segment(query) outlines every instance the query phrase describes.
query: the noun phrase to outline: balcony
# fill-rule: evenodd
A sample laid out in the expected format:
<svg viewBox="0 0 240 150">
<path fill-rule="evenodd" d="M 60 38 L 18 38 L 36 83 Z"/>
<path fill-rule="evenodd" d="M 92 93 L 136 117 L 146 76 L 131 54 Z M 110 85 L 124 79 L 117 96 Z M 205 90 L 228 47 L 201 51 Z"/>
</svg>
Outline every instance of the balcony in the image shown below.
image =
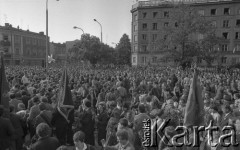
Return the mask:
<svg viewBox="0 0 240 150">
<path fill-rule="evenodd" d="M 231 1 L 233 0 L 171 0 L 165 1 L 159 0 L 156 0 L 152 1 L 142 1 L 138 2 L 132 6 L 132 8 L 133 10 L 138 8 L 145 7 L 160 6 L 162 6 L 172 4 L 179 4 L 180 1 L 186 4 L 194 4 L 209 3 L 222 2 Z"/>
</svg>

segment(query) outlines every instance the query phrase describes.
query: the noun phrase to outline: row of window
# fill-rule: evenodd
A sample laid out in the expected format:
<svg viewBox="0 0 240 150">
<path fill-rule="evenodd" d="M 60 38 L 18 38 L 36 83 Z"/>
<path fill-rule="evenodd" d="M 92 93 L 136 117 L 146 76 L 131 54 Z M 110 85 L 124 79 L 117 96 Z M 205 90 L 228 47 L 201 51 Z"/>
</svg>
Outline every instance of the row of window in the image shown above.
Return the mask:
<svg viewBox="0 0 240 150">
<path fill-rule="evenodd" d="M 219 11 L 219 14 L 217 9 L 211 9 L 207 11 L 203 10 L 203 9 L 198 11 L 198 14 L 203 16 L 206 15 L 214 16 L 217 15 L 230 15 L 231 13 L 231 9 L 229 8 L 224 8 L 223 10 Z M 142 19 L 151 18 L 156 18 L 160 16 L 160 17 L 169 18 L 170 12 L 168 11 L 164 11 L 160 13 L 158 12 L 153 12 L 149 13 L 145 12 L 142 13 Z M 135 14 L 134 16 L 134 20 L 137 21 L 138 19 L 138 14 Z M 238 9 L 237 14 L 240 14 L 240 9 Z M 209 13 L 210 14 L 205 14 L 205 12 Z"/>
<path fill-rule="evenodd" d="M 33 50 L 28 48 L 24 50 L 24 55 L 29 56 L 39 56 L 37 57 L 41 56 L 44 56 L 44 52 L 39 49 L 33 49 Z"/>
<path fill-rule="evenodd" d="M 230 26 L 230 20 L 223 20 L 222 27 L 225 28 L 229 28 Z M 158 30 L 158 23 L 152 23 L 152 26 L 150 28 L 152 30 Z M 149 26 L 148 28 L 148 24 L 147 23 L 143 23 L 142 26 L 142 30 L 148 30 Z M 169 27 L 170 23 L 168 22 L 163 22 L 163 27 Z M 236 22 L 236 26 L 239 27 L 240 27 L 240 19 L 237 19 Z M 217 23 L 216 21 L 212 21 L 212 26 L 217 27 Z M 136 25 L 134 25 L 133 28 L 134 31 L 137 31 L 138 30 L 138 26 Z M 176 27 L 178 27 L 178 23 L 177 22 L 173 25 Z"/>
<path fill-rule="evenodd" d="M 146 64 L 147 62 L 147 57 L 146 56 L 142 56 L 140 60 L 140 63 Z M 227 57 L 221 57 L 220 59 L 221 63 L 226 64 L 228 59 Z M 150 62 L 151 61 L 153 63 L 157 63 L 157 57 L 152 57 L 152 59 L 148 61 Z M 237 58 L 232 58 L 231 61 L 232 65 L 233 64 L 237 63 Z M 137 63 L 137 58 L 135 57 L 132 58 L 132 63 Z M 200 58 L 198 58 L 197 61 L 198 64 L 201 64 L 202 63 L 202 59 Z M 240 63 L 240 58 L 239 61 Z"/>
<path fill-rule="evenodd" d="M 155 45 L 150 48 L 151 47 L 149 47 L 146 45 L 142 45 L 138 51 L 138 46 L 134 46 L 132 52 L 139 52 L 137 51 L 142 52 L 147 52 L 151 50 L 150 49 L 152 50 L 151 51 L 155 51 L 157 50 L 157 46 Z M 223 44 L 220 46 L 221 47 L 216 50 L 224 52 L 230 51 L 234 52 L 236 51 L 240 51 L 240 45 L 236 45 L 233 50 L 229 49 L 229 45 L 227 44 Z M 168 49 L 168 47 L 165 48 Z"/>
</svg>

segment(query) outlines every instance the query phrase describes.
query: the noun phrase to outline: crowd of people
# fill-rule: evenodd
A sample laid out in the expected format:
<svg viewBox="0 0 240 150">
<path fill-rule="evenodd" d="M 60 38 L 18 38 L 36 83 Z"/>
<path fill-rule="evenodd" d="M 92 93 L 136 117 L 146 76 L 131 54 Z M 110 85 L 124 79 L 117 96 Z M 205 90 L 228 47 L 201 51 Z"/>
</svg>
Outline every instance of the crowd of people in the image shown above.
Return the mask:
<svg viewBox="0 0 240 150">
<path fill-rule="evenodd" d="M 106 66 L 96 66 L 92 67 L 87 65 L 69 64 L 65 66 L 55 64 L 47 69 L 35 66 L 9 66 L 5 67 L 6 76 L 10 87 L 9 96 L 9 119 L 5 119 L 4 107 L 0 105 L 0 150 L 22 150 L 26 149 L 37 150 L 53 150 L 68 149 L 71 145 L 77 150 L 113 149 L 114 150 L 135 150 L 152 149 L 156 150 L 189 149 L 196 149 L 196 147 L 169 147 L 161 138 L 157 138 L 158 142 L 155 146 L 149 147 L 143 147 L 143 121 L 147 119 L 158 119 L 160 122 L 167 119 L 172 119 L 164 131 L 170 140 L 176 134 L 175 127 L 183 124 L 185 109 L 188 98 L 193 73 L 192 69 L 186 69 L 170 67 L 158 67 L 150 66 L 146 67 Z M 202 98 L 204 102 L 204 115 L 205 125 L 208 126 L 209 122 L 213 120 L 213 124 L 222 128 L 228 125 L 235 127 L 236 131 L 236 138 L 239 143 L 240 141 L 240 71 L 235 69 L 230 70 L 222 69 L 210 69 L 198 68 L 199 72 L 198 77 L 202 90 Z M 58 108 L 58 103 L 60 87 L 60 81 L 64 67 L 68 69 L 69 85 L 71 92 L 71 96 L 74 103 L 74 110 L 70 111 L 67 119 L 62 116 Z M 213 150 L 207 141 L 207 135 L 202 133 L 201 142 L 199 149 L 204 150 Z M 226 147 L 217 146 L 214 150 L 238 150 L 239 147 L 230 146 Z M 221 132 L 214 132 L 213 141 L 218 140 Z"/>
</svg>

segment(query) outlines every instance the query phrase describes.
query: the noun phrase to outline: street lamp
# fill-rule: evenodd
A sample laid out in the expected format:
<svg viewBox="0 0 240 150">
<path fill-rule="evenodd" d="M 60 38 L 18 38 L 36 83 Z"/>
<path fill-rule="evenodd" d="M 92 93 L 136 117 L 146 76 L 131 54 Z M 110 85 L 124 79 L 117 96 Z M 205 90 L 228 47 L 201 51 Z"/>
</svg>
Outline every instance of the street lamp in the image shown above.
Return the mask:
<svg viewBox="0 0 240 150">
<path fill-rule="evenodd" d="M 75 26 L 72 28 L 77 29 L 78 29 L 82 30 L 83 34 L 85 34 L 83 29 L 79 27 Z"/>
<path fill-rule="evenodd" d="M 46 72 L 48 68 L 48 49 L 49 45 L 48 36 L 48 0 L 46 0 L 46 57 L 45 55 L 46 59 L 46 63 L 45 61 L 46 65 L 45 68 L 46 66 Z M 55 0 L 58 1 L 60 0 Z"/>
<path fill-rule="evenodd" d="M 98 23 L 100 25 L 101 29 L 101 44 L 102 42 L 102 26 L 95 18 L 94 21 Z"/>
</svg>

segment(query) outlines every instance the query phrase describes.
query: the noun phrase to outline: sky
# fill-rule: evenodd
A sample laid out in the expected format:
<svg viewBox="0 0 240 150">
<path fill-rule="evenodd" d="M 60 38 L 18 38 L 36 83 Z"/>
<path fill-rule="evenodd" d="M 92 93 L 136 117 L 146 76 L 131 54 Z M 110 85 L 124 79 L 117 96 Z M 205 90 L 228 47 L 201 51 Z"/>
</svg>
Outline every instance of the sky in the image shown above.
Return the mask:
<svg viewBox="0 0 240 150">
<path fill-rule="evenodd" d="M 82 32 L 81 30 L 74 30 L 72 26 L 77 26 L 83 29 L 85 33 L 99 37 L 99 40 L 101 34 L 100 25 L 93 21 L 93 19 L 97 19 L 102 25 L 103 31 L 103 42 L 108 44 L 113 47 L 116 45 L 112 43 L 118 43 L 122 35 L 125 33 L 131 38 L 131 18 L 132 18 L 130 10 L 131 10 L 132 6 L 136 1 L 134 0 L 58 0 L 48 0 L 49 27 L 49 31 L 50 41 L 58 43 L 80 39 Z M 46 31 L 46 0 L 0 0 L 0 25 L 2 26 L 6 23 L 10 23 L 14 27 L 18 27 L 18 24 L 21 29 L 25 30 L 29 29 L 30 31 L 37 32 Z"/>
</svg>

